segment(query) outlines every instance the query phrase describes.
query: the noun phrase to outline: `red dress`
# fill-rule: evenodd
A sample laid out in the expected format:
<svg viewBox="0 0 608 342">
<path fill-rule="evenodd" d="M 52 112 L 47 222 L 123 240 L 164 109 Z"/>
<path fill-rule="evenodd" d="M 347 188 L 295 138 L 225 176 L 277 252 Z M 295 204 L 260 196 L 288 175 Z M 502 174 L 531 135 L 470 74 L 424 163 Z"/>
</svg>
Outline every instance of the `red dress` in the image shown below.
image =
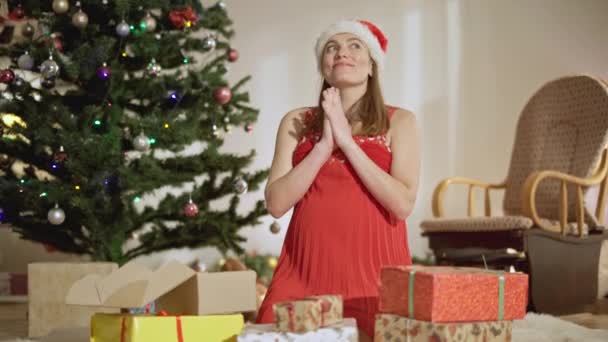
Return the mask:
<svg viewBox="0 0 608 342">
<path fill-rule="evenodd" d="M 361 181 L 343 153 L 338 149 L 322 167 L 305 195 L 295 206 L 274 275 L 257 317 L 258 324 L 275 322 L 272 305 L 277 302 L 322 294 L 341 294 L 344 300 L 344 316 L 356 318 L 358 327 L 373 338 L 375 315 L 377 311 L 379 272 L 383 265 L 404 265 L 411 264 L 407 238 L 405 221 L 396 219 L 374 199 Z M 385 135 L 375 137 L 359 136 L 353 137 L 362 150 L 383 170 L 388 173 L 391 165 L 392 153 L 385 139 Z M 312 149 L 319 135 L 303 137 L 293 152 L 292 163 L 294 167 L 303 160 Z M 305 113 L 308 121 L 314 116 L 314 108 Z M 387 107 L 389 120 L 396 108 Z"/>
</svg>

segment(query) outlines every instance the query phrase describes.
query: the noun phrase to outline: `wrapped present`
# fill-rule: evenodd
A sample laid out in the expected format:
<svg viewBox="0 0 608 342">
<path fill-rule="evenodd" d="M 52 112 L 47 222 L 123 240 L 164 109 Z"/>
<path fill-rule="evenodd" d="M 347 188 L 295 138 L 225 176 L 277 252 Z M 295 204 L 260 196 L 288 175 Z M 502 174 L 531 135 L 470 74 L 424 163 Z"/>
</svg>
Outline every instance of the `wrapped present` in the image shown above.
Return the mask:
<svg viewBox="0 0 608 342">
<path fill-rule="evenodd" d="M 321 327 L 322 319 L 322 307 L 320 301 L 313 299 L 303 299 L 292 301 L 282 302 L 274 304 L 273 307 L 276 328 L 280 331 L 285 332 L 296 332 L 300 333 L 317 329 Z"/>
<path fill-rule="evenodd" d="M 311 299 L 319 301 L 321 305 L 322 314 L 321 321 L 321 326 L 326 326 L 341 322 L 343 318 L 343 301 L 341 295 L 321 295 L 317 296 L 311 296 L 304 299 Z"/>
<path fill-rule="evenodd" d="M 27 274 L 23 273 L 0 272 L 0 296 L 27 296 Z"/>
<path fill-rule="evenodd" d="M 10 273 L 0 272 L 0 296 L 7 296 L 11 295 L 10 277 Z"/>
<path fill-rule="evenodd" d="M 334 324 L 319 328 L 319 329 L 302 333 L 285 332 L 277 331 L 275 324 L 251 324 L 246 326 L 238 337 L 238 342 L 304 342 L 321 341 L 358 342 L 358 331 L 355 318 L 346 318 Z"/>
<path fill-rule="evenodd" d="M 383 313 L 389 313 L 424 321 L 445 322 L 496 321 L 504 320 L 523 319 L 526 312 L 528 293 L 528 275 L 519 272 L 509 273 L 473 268 L 446 267 L 404 266 L 389 266 L 381 269 L 381 283 L 379 291 L 379 311 Z"/>
<path fill-rule="evenodd" d="M 463 322 L 445 323 L 431 322 L 415 320 L 396 315 L 388 314 L 379 314 L 376 316 L 375 327 L 374 342 L 426 342 L 430 341 L 439 342 L 510 342 L 512 334 L 512 321 Z"/>
<path fill-rule="evenodd" d="M 190 316 L 166 316 L 144 315 L 110 314 L 95 314 L 91 319 L 91 342 L 145 342 L 152 341 L 175 342 L 200 341 L 234 341 L 243 328 L 244 322 L 242 314 L 222 315 Z"/>
</svg>

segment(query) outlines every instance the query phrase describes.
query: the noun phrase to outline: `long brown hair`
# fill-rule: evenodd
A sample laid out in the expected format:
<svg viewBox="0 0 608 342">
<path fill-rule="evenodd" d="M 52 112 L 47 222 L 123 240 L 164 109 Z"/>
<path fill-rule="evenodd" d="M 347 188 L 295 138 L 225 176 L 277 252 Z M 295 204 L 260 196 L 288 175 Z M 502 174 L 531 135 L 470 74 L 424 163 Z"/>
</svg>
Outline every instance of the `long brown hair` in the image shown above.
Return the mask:
<svg viewBox="0 0 608 342">
<path fill-rule="evenodd" d="M 361 119 L 362 125 L 360 135 L 374 136 L 384 134 L 387 132 L 390 126 L 378 76 L 377 64 L 372 62 L 372 75 L 368 77 L 367 88 L 365 94 L 351 107 L 350 112 L 355 111 Z M 331 86 L 324 80 L 319 96 L 318 106 L 316 110 L 316 114 L 309 128 L 313 133 L 322 133 L 323 121 L 325 114 L 321 104 L 323 100 L 322 92 Z"/>
</svg>

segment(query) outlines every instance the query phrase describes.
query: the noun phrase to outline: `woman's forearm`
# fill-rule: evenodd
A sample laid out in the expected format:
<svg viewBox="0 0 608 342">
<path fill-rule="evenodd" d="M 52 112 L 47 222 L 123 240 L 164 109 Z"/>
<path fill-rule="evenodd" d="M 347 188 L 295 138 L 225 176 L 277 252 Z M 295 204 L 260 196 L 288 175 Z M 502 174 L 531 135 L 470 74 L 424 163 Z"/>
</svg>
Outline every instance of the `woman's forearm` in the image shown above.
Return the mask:
<svg viewBox="0 0 608 342">
<path fill-rule="evenodd" d="M 268 211 L 273 217 L 277 218 L 282 216 L 300 200 L 308 190 L 315 178 L 318 172 L 328 158 L 328 154 L 321 145 L 316 144 L 309 154 L 296 166 L 283 176 L 277 179 L 267 186 L 265 191 L 266 207 Z"/>
</svg>

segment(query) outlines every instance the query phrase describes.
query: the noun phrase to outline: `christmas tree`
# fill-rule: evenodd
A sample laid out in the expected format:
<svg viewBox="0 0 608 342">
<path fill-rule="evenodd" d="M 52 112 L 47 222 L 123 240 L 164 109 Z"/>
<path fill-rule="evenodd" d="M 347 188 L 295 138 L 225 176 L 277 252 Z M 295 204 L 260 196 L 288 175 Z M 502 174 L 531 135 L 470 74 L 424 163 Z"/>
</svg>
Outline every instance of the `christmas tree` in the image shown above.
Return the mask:
<svg viewBox="0 0 608 342">
<path fill-rule="evenodd" d="M 256 152 L 245 155 L 223 154 L 220 149 L 230 127 L 241 127 L 250 132 L 259 112 L 248 105 L 248 94 L 241 89 L 248 77 L 233 85 L 227 84 L 227 64 L 238 60 L 238 52 L 228 44 L 234 33 L 223 1 L 205 9 L 198 1 L 176 0 L 69 0 L 2 2 L 7 14 L 2 38 L 0 55 L 10 57 L 10 67 L 0 71 L 0 80 L 5 86 L 0 101 L 0 173 L 0 217 L 25 239 L 36 241 L 61 251 L 90 255 L 93 259 L 123 263 L 138 256 L 172 248 L 214 246 L 222 252 L 243 252 L 239 244 L 245 240 L 238 232 L 242 227 L 257 224 L 266 211 L 261 199 L 246 214 L 238 213 L 239 194 L 258 189 L 268 170 L 245 172 Z M 142 206 L 136 203 L 161 187 L 188 187 L 192 189 L 176 195 L 167 194 L 155 205 Z M 211 201 L 229 198 L 228 205 L 220 210 L 209 205 Z M 202 147 L 193 154 L 190 149 L 196 141 Z"/>
</svg>

